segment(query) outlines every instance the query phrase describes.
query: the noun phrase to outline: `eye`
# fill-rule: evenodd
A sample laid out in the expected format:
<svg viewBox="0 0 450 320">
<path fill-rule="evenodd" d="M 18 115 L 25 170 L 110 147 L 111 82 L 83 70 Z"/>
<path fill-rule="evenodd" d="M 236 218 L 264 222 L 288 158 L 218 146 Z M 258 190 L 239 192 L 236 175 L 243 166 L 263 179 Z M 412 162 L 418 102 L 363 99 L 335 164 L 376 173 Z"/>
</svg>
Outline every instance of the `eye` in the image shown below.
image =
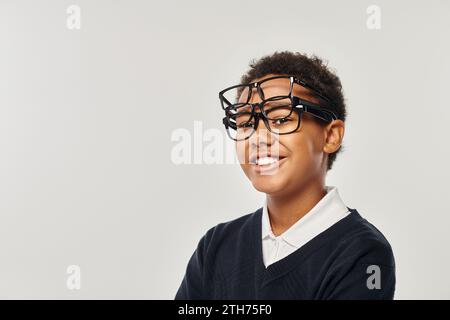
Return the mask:
<svg viewBox="0 0 450 320">
<path fill-rule="evenodd" d="M 292 120 L 288 118 L 278 118 L 280 119 L 276 119 L 272 121 L 273 124 L 280 125 L 290 121 Z"/>
<path fill-rule="evenodd" d="M 237 126 L 239 128 L 248 128 L 253 127 L 253 123 L 251 122 L 240 122 L 242 123 L 238 123 Z"/>
</svg>

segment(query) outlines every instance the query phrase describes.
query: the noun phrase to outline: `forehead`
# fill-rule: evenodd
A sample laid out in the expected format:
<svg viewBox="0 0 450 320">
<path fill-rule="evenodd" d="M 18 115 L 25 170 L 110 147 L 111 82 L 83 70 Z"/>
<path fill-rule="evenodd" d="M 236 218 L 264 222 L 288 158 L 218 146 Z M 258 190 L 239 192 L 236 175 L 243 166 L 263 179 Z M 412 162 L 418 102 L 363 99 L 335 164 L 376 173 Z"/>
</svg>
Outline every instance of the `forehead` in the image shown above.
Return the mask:
<svg viewBox="0 0 450 320">
<path fill-rule="evenodd" d="M 269 97 L 280 96 L 285 96 L 289 94 L 290 86 L 290 78 L 277 78 L 266 81 L 263 80 L 278 76 L 287 76 L 280 74 L 269 74 L 262 77 L 253 79 L 251 82 L 259 82 L 264 81 L 261 85 L 261 89 L 263 90 L 265 98 L 268 99 Z M 314 96 L 310 90 L 294 82 L 293 87 L 293 95 L 302 98 L 315 102 Z M 251 98 L 249 102 L 257 102 L 262 100 L 257 92 L 256 88 L 252 88 Z M 248 96 L 249 92 L 249 88 L 245 88 L 241 93 L 239 99 L 240 101 L 245 100 Z"/>
</svg>

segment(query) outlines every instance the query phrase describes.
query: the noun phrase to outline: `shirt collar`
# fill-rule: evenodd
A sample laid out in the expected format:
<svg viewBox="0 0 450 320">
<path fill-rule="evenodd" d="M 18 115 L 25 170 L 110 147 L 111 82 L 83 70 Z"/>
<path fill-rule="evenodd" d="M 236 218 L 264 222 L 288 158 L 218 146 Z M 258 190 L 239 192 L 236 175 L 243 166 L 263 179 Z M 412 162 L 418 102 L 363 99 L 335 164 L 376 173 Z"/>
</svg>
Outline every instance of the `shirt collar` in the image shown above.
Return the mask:
<svg viewBox="0 0 450 320">
<path fill-rule="evenodd" d="M 278 236 L 294 247 L 300 247 L 309 239 L 322 232 L 345 216 L 348 212 L 348 209 L 340 197 L 337 187 L 333 186 L 325 186 L 326 194 L 311 210 L 282 234 Z M 267 206 L 267 200 L 265 199 L 264 201 L 262 217 L 262 240 L 269 237 L 276 238 L 272 231 Z"/>
</svg>

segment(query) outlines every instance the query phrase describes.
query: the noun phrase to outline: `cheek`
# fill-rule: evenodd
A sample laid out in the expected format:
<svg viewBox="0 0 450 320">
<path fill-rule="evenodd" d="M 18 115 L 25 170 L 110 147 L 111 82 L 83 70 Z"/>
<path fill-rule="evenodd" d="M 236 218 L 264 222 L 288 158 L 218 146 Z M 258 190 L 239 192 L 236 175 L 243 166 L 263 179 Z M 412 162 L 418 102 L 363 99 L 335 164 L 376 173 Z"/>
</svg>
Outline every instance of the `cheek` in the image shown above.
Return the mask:
<svg viewBox="0 0 450 320">
<path fill-rule="evenodd" d="M 240 141 L 235 143 L 235 152 L 239 162 L 240 163 L 242 167 L 245 162 L 246 165 L 249 161 L 249 151 L 248 140 L 244 141 Z"/>
<path fill-rule="evenodd" d="M 286 145 L 291 151 L 292 156 L 291 163 L 291 174 L 297 176 L 305 176 L 316 173 L 320 169 L 323 155 L 321 143 L 317 138 L 317 132 L 312 133 L 305 130 L 301 133 L 292 135 L 288 141 L 286 141 Z"/>
<path fill-rule="evenodd" d="M 249 154 L 249 147 L 248 140 L 244 141 L 238 142 L 235 143 L 235 148 L 236 156 L 242 169 L 246 175 L 250 178 L 250 173 Z"/>
</svg>

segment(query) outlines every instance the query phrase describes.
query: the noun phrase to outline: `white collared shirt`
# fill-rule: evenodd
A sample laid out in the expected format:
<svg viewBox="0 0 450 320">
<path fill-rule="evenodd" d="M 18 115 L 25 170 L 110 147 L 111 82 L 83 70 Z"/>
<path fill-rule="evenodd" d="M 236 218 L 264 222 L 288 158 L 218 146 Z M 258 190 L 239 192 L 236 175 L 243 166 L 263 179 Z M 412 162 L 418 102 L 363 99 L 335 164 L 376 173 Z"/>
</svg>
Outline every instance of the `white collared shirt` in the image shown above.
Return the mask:
<svg viewBox="0 0 450 320">
<path fill-rule="evenodd" d="M 262 243 L 264 264 L 266 268 L 271 264 L 282 259 L 292 253 L 312 239 L 349 214 L 350 212 L 342 200 L 338 192 L 337 187 L 333 186 L 325 186 L 327 194 L 306 214 L 279 236 L 275 236 L 272 231 L 267 206 L 267 200 L 264 200 L 262 219 Z"/>
</svg>

